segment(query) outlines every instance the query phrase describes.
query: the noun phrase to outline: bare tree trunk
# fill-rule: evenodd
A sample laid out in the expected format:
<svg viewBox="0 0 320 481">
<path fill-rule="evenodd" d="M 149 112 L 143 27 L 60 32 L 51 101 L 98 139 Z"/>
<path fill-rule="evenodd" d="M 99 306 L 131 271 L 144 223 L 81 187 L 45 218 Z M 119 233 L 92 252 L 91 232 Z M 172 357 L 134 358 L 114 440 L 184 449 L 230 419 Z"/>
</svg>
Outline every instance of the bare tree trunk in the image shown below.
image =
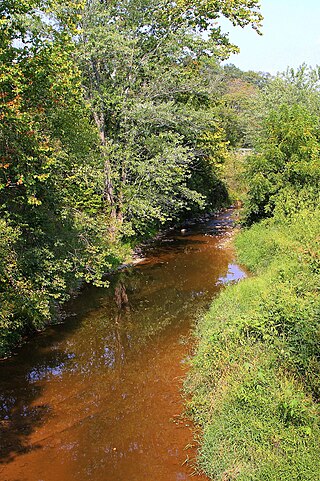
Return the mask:
<svg viewBox="0 0 320 481">
<path fill-rule="evenodd" d="M 116 205 L 112 180 L 112 167 L 107 153 L 107 149 L 105 119 L 105 115 L 103 105 L 102 105 L 98 112 L 92 106 L 93 117 L 98 129 L 102 149 L 102 153 L 104 160 L 104 200 L 110 208 L 110 213 L 111 219 L 116 219 Z M 100 90 L 102 82 L 97 62 L 93 59 L 91 59 L 91 64 L 93 76 L 90 76 L 91 90 L 90 98 L 92 95 L 92 92 L 97 91 L 101 94 Z M 91 98 L 91 104 L 93 104 Z"/>
<path fill-rule="evenodd" d="M 106 150 L 106 146 L 105 123 L 103 113 L 98 116 L 97 112 L 93 112 L 93 116 L 95 121 L 98 128 L 102 149 L 102 153 L 104 158 L 104 199 L 110 208 L 110 214 L 112 219 L 116 219 L 117 216 L 116 211 L 116 205 L 115 201 L 113 185 L 112 180 L 112 173 L 110 160 L 107 154 Z"/>
<path fill-rule="evenodd" d="M 126 166 L 124 162 L 122 162 L 121 171 L 121 185 L 119 194 L 118 199 L 117 219 L 120 224 L 124 223 L 123 222 L 123 208 L 124 200 L 123 187 L 125 186 L 127 178 L 126 171 Z"/>
</svg>

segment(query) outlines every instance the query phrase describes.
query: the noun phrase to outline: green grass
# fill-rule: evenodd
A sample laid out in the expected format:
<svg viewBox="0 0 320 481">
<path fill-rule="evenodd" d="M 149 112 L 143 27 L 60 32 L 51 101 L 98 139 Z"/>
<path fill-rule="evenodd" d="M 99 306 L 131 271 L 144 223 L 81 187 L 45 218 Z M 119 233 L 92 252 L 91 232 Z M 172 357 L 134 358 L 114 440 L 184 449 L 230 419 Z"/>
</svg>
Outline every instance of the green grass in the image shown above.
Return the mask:
<svg viewBox="0 0 320 481">
<path fill-rule="evenodd" d="M 320 209 L 311 210 L 306 208 L 293 212 L 284 218 L 275 218 L 256 225 L 240 234 L 236 241 L 239 260 L 250 268 L 253 275 L 240 283 L 227 287 L 214 302 L 209 312 L 199 324 L 197 334 L 199 341 L 189 377 L 186 382 L 186 389 L 191 396 L 188 409 L 196 424 L 201 427 L 202 433 L 199 455 L 199 465 L 209 477 L 215 480 L 267 481 L 320 481 L 320 458 L 319 454 L 320 438 L 318 401 L 320 393 L 319 373 L 320 369 L 320 306 L 319 297 L 320 275 L 319 235 L 320 231 Z"/>
</svg>

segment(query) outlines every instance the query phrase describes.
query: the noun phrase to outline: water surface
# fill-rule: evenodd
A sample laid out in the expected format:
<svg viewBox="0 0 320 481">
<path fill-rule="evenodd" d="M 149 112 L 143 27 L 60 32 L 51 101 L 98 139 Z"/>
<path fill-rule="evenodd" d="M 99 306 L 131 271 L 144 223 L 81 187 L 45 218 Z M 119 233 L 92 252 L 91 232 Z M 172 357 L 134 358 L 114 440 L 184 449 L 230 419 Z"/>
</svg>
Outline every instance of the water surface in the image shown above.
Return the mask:
<svg viewBox="0 0 320 481">
<path fill-rule="evenodd" d="M 232 229 L 232 211 L 227 211 L 218 217 L 188 228 L 185 232 L 173 231 L 145 250 L 144 262 L 111 275 L 109 289 L 87 288 L 67 306 L 69 316 L 64 324 L 52 327 L 23 346 L 14 357 L 0 363 L 0 452 L 1 456 L 0 479 L 6 481 L 201 481 L 207 478 L 193 474 L 192 463 L 187 462 L 195 456 L 190 423 L 181 416 L 183 406 L 180 391 L 191 347 L 190 329 L 199 312 L 207 308 L 214 296 L 226 282 L 233 282 L 244 276 L 244 272 L 235 264 L 233 252 L 226 242 Z"/>
</svg>

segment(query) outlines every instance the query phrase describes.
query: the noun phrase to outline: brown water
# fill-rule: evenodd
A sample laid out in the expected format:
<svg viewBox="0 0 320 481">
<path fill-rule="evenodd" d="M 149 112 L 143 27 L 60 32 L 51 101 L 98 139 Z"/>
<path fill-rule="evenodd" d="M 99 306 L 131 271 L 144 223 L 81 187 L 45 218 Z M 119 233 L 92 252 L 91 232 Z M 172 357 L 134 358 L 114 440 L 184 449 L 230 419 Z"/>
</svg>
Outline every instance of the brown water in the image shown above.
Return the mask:
<svg viewBox="0 0 320 481">
<path fill-rule="evenodd" d="M 186 371 L 186 359 L 191 349 L 189 335 L 192 323 L 201 310 L 207 308 L 212 298 L 225 282 L 240 279 L 245 273 L 233 262 L 233 254 L 225 242 L 231 230 L 231 210 L 218 217 L 188 229 L 186 233 L 173 232 L 148 249 L 144 262 L 112 275 L 109 289 L 87 288 L 68 307 L 69 317 L 65 323 L 46 330 L 21 348 L 16 356 L 0 363 L 0 425 L 1 481 L 204 481 L 204 477 L 192 474 L 192 463 L 187 461 L 195 456 L 194 448 L 185 446 L 192 444 L 192 433 L 188 421 L 181 416 L 183 405 L 180 392 L 183 377 Z"/>
</svg>

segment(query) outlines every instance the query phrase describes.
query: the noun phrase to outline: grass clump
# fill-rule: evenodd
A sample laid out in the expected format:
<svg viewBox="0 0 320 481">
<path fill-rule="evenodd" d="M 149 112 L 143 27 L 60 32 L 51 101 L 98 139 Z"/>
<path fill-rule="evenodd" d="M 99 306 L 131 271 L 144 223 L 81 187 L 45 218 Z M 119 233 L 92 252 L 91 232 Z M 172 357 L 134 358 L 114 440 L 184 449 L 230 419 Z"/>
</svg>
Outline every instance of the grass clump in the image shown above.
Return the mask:
<svg viewBox="0 0 320 481">
<path fill-rule="evenodd" d="M 320 467 L 319 448 L 320 438 L 318 398 L 320 394 L 319 303 L 320 269 L 320 207 L 303 204 L 297 208 L 290 205 L 284 217 L 283 205 L 272 219 L 265 220 L 242 232 L 236 241 L 239 259 L 248 266 L 254 275 L 239 283 L 226 288 L 214 302 L 210 310 L 198 326 L 197 333 L 199 344 L 186 385 L 187 391 L 192 394 L 188 407 L 193 419 L 202 429 L 199 465 L 211 479 L 225 481 L 283 481 L 287 480 L 320 481 Z"/>
</svg>

